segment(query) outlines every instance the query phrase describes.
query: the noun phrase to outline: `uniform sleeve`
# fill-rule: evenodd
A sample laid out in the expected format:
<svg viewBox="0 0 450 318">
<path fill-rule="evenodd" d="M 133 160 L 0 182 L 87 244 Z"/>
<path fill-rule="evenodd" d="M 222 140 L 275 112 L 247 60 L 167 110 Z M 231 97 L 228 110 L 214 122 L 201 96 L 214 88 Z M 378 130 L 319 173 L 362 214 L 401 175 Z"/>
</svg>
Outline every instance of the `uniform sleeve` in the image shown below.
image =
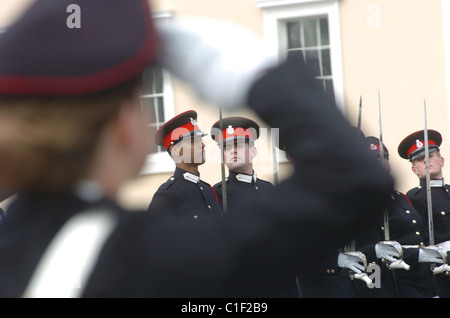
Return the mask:
<svg viewBox="0 0 450 318">
<path fill-rule="evenodd" d="M 175 211 L 176 207 L 175 200 L 172 199 L 170 195 L 167 191 L 164 191 L 158 190 L 154 195 L 150 204 L 149 203 L 148 211 L 154 215 L 163 215 L 170 212 L 171 211 Z"/>
<path fill-rule="evenodd" d="M 263 76 L 253 87 L 249 95 L 248 104 L 258 115 L 272 127 L 279 128 L 280 138 L 284 140 L 296 167 L 294 175 L 278 187 L 277 196 L 264 199 L 264 210 L 271 206 L 283 211 L 283 215 L 292 217 L 292 225 L 303 220 L 304 233 L 291 238 L 292 242 L 296 242 L 300 239 L 309 241 L 310 245 L 301 244 L 305 250 L 319 257 L 321 253 L 317 250 L 327 250 L 330 246 L 341 247 L 379 218 L 388 204 L 394 183 L 392 178 L 376 160 L 369 155 L 354 130 L 349 124 L 335 104 L 324 92 L 318 81 L 313 79 L 301 58 L 296 59 L 292 58 Z"/>
<path fill-rule="evenodd" d="M 358 136 L 323 90 L 312 78 L 301 62 L 292 60 L 267 73 L 253 85 L 249 94 L 248 105 L 271 127 L 279 128 L 296 163 L 296 170 L 290 178 L 278 184 L 270 195 L 250 196 L 232 211 L 219 218 L 209 218 L 199 222 L 186 222 L 182 219 L 175 219 L 170 222 L 150 223 L 141 240 L 147 244 L 146 249 L 152 253 L 137 253 L 139 268 L 144 277 L 150 273 L 159 273 L 151 277 L 151 285 L 142 279 L 142 288 L 151 288 L 161 297 L 268 297 L 279 288 L 284 288 L 299 271 L 313 270 L 357 235 L 369 227 L 376 218 L 381 216 L 389 201 L 394 185 L 392 177 L 364 148 Z"/>
</svg>

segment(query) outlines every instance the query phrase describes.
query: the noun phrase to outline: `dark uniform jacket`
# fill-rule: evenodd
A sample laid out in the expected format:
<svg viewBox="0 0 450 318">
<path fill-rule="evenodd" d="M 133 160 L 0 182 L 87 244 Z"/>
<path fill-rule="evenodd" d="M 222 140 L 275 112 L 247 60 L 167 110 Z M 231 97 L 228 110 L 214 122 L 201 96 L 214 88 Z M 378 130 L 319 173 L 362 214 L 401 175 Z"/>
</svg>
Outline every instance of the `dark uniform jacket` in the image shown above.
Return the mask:
<svg viewBox="0 0 450 318">
<path fill-rule="evenodd" d="M 238 210 L 241 203 L 252 196 L 261 196 L 273 194 L 274 186 L 270 182 L 257 178 L 255 173 L 252 175 L 242 173 L 238 173 L 234 171 L 229 171 L 229 175 L 226 181 L 227 210 L 232 212 Z M 283 290 L 281 290 L 277 296 L 285 298 L 288 297 L 290 298 L 299 296 L 297 288 L 297 282 L 295 278 L 292 278 L 292 283 Z M 223 186 L 222 182 L 218 182 L 213 187 L 218 196 L 221 207 L 223 207 Z"/>
<path fill-rule="evenodd" d="M 349 269 L 338 267 L 338 257 L 341 249 L 337 249 L 329 254 L 327 258 L 316 264 L 315 272 L 300 273 L 298 278 L 299 292 L 300 295 L 305 298 L 354 298 L 358 297 L 357 291 L 353 281 L 350 276 Z"/>
<path fill-rule="evenodd" d="M 177 167 L 173 175 L 163 184 L 159 188 L 155 193 L 148 209 L 152 213 L 160 215 L 166 215 L 169 213 L 174 213 L 174 216 L 180 216 L 195 219 L 205 216 L 222 214 L 222 210 L 219 204 L 218 198 L 214 190 L 209 184 L 201 180 L 200 177 L 186 171 Z"/>
<path fill-rule="evenodd" d="M 444 180 L 430 180 L 431 189 L 433 222 L 434 234 L 434 241 L 435 245 L 450 240 L 450 198 L 449 194 L 450 186 L 444 183 Z M 428 211 L 427 202 L 426 179 L 420 179 L 420 186 L 407 191 L 407 195 L 410 199 L 413 205 L 420 214 L 425 223 L 424 228 L 424 235 L 425 245 L 429 245 Z M 450 298 L 450 277 L 442 273 L 443 274 L 435 275 L 435 277 L 438 287 L 437 293 L 443 298 Z"/>
<path fill-rule="evenodd" d="M 289 282 L 299 269 L 306 270 L 338 247 L 342 246 L 374 220 L 387 205 L 394 183 L 392 177 L 367 152 L 340 111 L 313 78 L 300 59 L 294 59 L 261 76 L 249 93 L 248 105 L 267 123 L 273 127 L 279 127 L 293 158 L 299 167 L 293 175 L 279 184 L 274 195 L 247 199 L 236 212 L 217 217 L 201 218 L 196 222 L 180 217 L 155 217 L 146 211 L 130 213 L 113 204 L 105 202 L 112 214 L 118 215 L 120 221 L 103 247 L 82 296 L 90 297 L 270 297 Z M 69 217 L 93 203 L 83 202 L 70 195 L 47 195 L 36 193 L 22 193 L 13 204 L 0 228 L 0 297 L 20 297 L 40 258 L 50 241 Z M 327 170 L 323 170 L 323 162 L 327 162 Z M 166 208 L 167 213 L 177 213 Z M 337 183 L 340 187 L 329 187 Z"/>
<path fill-rule="evenodd" d="M 381 288 L 377 288 L 369 289 L 363 282 L 357 282 L 358 294 L 362 297 L 377 297 L 428 298 L 433 296 L 432 285 L 432 273 L 427 263 L 418 263 L 419 246 L 423 246 L 424 242 L 424 230 L 426 226 L 420 214 L 414 208 L 408 198 L 402 193 L 395 191 L 392 194 L 392 199 L 387 211 L 389 219 L 389 234 L 390 240 L 396 241 L 403 246 L 403 260 L 410 266 L 409 270 L 400 269 L 390 270 L 387 267 L 382 261 L 376 258 L 375 245 L 379 242 L 385 240 L 384 218 L 381 216 L 374 226 L 356 241 L 356 248 L 365 254 L 369 263 L 374 262 L 380 266 L 381 272 Z"/>
<path fill-rule="evenodd" d="M 444 183 L 444 180 L 431 180 L 432 212 L 433 210 L 434 240 L 435 244 L 441 243 L 450 240 L 450 196 L 449 194 L 450 186 Z M 414 206 L 421 215 L 425 223 L 424 233 L 425 243 L 427 246 L 429 241 L 428 226 L 428 215 L 427 202 L 426 179 L 420 179 L 420 186 L 409 190 L 406 194 L 410 199 Z"/>
<path fill-rule="evenodd" d="M 234 207 L 240 203 L 243 199 L 249 196 L 256 195 L 264 195 L 269 193 L 273 191 L 273 186 L 270 182 L 257 178 L 255 174 L 251 175 L 240 173 L 233 171 L 229 171 L 229 175 L 226 179 L 227 208 L 228 208 L 232 211 Z M 222 182 L 217 182 L 213 187 L 219 199 L 220 204 L 223 208 L 223 186 Z"/>
</svg>

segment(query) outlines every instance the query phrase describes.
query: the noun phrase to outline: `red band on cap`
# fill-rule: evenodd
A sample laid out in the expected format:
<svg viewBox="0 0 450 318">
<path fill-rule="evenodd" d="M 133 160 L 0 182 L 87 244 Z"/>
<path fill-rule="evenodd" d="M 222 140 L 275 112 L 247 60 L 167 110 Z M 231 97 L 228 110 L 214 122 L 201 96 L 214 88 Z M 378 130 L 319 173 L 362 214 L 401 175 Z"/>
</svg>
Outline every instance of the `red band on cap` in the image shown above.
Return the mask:
<svg viewBox="0 0 450 318">
<path fill-rule="evenodd" d="M 198 126 L 196 124 L 194 125 L 190 122 L 178 127 L 173 130 L 163 138 L 163 144 L 166 149 L 168 149 L 173 141 L 177 140 L 182 136 L 196 130 L 200 130 Z"/>
<path fill-rule="evenodd" d="M 407 153 L 407 157 L 409 157 L 411 153 L 418 149 L 423 147 L 425 143 L 423 140 L 418 140 L 408 149 Z M 432 140 L 428 140 L 428 145 L 437 145 L 436 142 Z M 419 143 L 419 142 L 423 145 L 419 147 L 417 144 Z"/>
<path fill-rule="evenodd" d="M 226 141 L 228 139 L 236 137 L 247 137 L 255 141 L 256 137 L 254 129 L 250 128 L 246 129 L 238 127 L 234 128 L 235 127 L 230 127 L 223 130 L 222 138 Z"/>
</svg>

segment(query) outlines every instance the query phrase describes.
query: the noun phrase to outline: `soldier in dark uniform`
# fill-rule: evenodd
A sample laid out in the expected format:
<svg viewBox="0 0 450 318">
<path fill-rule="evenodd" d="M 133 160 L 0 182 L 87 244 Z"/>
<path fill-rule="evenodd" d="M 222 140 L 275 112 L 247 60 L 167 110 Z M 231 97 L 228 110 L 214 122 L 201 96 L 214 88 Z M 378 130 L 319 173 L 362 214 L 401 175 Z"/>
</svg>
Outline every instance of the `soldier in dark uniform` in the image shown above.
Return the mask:
<svg viewBox="0 0 450 318">
<path fill-rule="evenodd" d="M 442 136 L 437 130 L 428 130 L 429 166 L 431 195 L 434 235 L 434 245 L 438 245 L 443 247 L 448 251 L 450 247 L 450 207 L 450 199 L 449 192 L 450 186 L 446 184 L 443 175 L 444 158 L 440 154 L 439 147 L 442 142 Z M 419 177 L 419 186 L 411 189 L 406 193 L 415 208 L 420 214 L 425 223 L 423 232 L 426 246 L 430 244 L 430 236 L 428 224 L 429 220 L 428 213 L 426 175 L 425 141 L 424 130 L 413 133 L 402 140 L 398 147 L 398 152 L 401 157 L 411 162 L 412 166 L 412 171 Z M 450 276 L 442 273 L 435 276 L 438 287 L 439 296 L 447 298 L 450 297 Z"/>
<path fill-rule="evenodd" d="M 197 112 L 190 110 L 178 115 L 163 125 L 157 132 L 155 136 L 156 145 L 164 146 L 176 165 L 175 173 L 163 184 L 159 188 L 154 195 L 148 209 L 150 213 L 167 215 L 169 212 L 176 216 L 186 217 L 197 220 L 199 217 L 213 215 L 217 216 L 222 214 L 217 195 L 213 188 L 207 183 L 201 180 L 198 166 L 205 162 L 204 144 L 202 139 L 206 134 L 201 131 L 197 125 Z"/>
<path fill-rule="evenodd" d="M 230 117 L 222 119 L 222 123 L 223 131 L 220 131 L 221 124 L 219 120 L 211 127 L 211 136 L 218 144 L 222 143 L 224 154 L 224 162 L 228 169 L 229 174 L 226 180 L 226 186 L 227 206 L 232 211 L 237 204 L 238 206 L 242 198 L 253 195 L 264 195 L 269 191 L 273 191 L 273 184 L 257 177 L 253 167 L 253 160 L 257 155 L 257 150 L 255 146 L 255 142 L 258 138 L 260 133 L 260 127 L 255 121 L 242 117 Z M 223 206 L 223 182 L 218 182 L 213 187 L 218 195 L 221 206 Z"/>
<path fill-rule="evenodd" d="M 289 60 L 265 72 L 257 71 L 258 77 L 246 76 L 245 94 L 239 97 L 269 125 L 297 132 L 284 138 L 298 167 L 294 175 L 280 183 L 274 195 L 247 199 L 238 210 L 220 217 L 201 218 L 194 222 L 187 218 L 154 216 L 146 211 L 130 211 L 122 209 L 117 202 L 117 193 L 123 183 L 139 174 L 150 150 L 151 138 L 147 120 L 143 117 L 139 95 L 140 74 L 161 56 L 205 50 L 196 42 L 179 40 L 171 47 L 167 32 L 155 31 L 147 0 L 109 1 L 46 0 L 34 2 L 28 11 L 0 37 L 0 152 L 2 156 L 0 167 L 0 190 L 17 191 L 17 196 L 0 228 L 0 297 L 195 297 L 270 297 L 275 290 L 289 282 L 298 269 L 306 270 L 368 226 L 385 208 L 394 184 L 393 180 L 362 147 L 347 145 L 357 143 L 350 127 L 341 112 L 314 79 L 301 58 Z M 67 26 L 69 12 L 76 2 L 81 9 L 81 26 L 78 30 Z M 210 48 L 207 55 L 212 59 L 221 58 L 227 51 Z M 56 268 L 45 266 L 47 257 L 64 263 Z M 177 66 L 190 65 L 195 56 L 188 56 Z M 79 233 L 80 223 L 96 230 Z M 199 63 L 203 71 L 210 65 L 202 59 Z M 226 84 L 216 88 L 227 91 Z M 65 245 L 66 239 L 70 241 L 70 249 Z M 50 276 L 40 275 L 42 269 Z"/>
<path fill-rule="evenodd" d="M 223 182 L 216 183 L 213 187 L 218 196 L 220 204 L 223 208 L 224 202 L 224 192 L 226 196 L 226 201 L 227 211 L 237 211 L 242 202 L 253 196 L 259 196 L 272 195 L 274 190 L 273 184 L 257 177 L 253 167 L 253 160 L 257 155 L 257 149 L 254 142 L 259 138 L 260 132 L 260 126 L 254 121 L 248 118 L 242 117 L 228 117 L 214 123 L 211 129 L 211 137 L 216 141 L 219 146 L 223 146 L 224 158 L 224 162 L 228 169 L 229 174 L 225 181 L 226 183 L 225 187 L 226 191 L 223 191 Z M 278 297 L 298 297 L 297 283 L 294 276 L 291 284 L 285 288 L 280 289 Z M 222 125 L 223 131 L 219 130 Z"/>
<path fill-rule="evenodd" d="M 408 198 L 402 193 L 396 190 L 391 194 L 391 201 L 387 209 L 389 232 L 389 239 L 401 244 L 403 253 L 402 259 L 404 263 L 396 261 L 398 265 L 409 265 L 404 267 L 392 265 L 391 262 L 382 261 L 376 251 L 376 244 L 385 240 L 384 216 L 380 216 L 379 220 L 361 236 L 356 239 L 356 248 L 365 254 L 369 263 L 376 263 L 380 269 L 381 279 L 379 288 L 368 288 L 355 280 L 359 297 L 412 298 L 429 298 L 433 297 L 432 284 L 432 273 L 427 263 L 419 263 L 419 248 L 425 244 L 423 236 L 425 225 L 421 216 L 414 208 Z M 366 149 L 380 161 L 380 143 L 378 138 L 371 136 L 365 138 Z M 389 155 L 388 148 L 383 144 L 383 158 L 381 162 L 390 172 Z M 395 268 L 388 268 L 388 264 Z"/>
</svg>

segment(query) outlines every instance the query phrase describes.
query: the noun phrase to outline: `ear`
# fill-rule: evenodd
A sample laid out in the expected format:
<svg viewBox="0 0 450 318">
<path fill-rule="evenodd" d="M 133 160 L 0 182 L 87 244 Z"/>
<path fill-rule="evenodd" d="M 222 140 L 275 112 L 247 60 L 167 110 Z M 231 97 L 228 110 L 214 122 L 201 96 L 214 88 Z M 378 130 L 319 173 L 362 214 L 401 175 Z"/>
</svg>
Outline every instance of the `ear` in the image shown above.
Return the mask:
<svg viewBox="0 0 450 318">
<path fill-rule="evenodd" d="M 169 148 L 169 153 L 172 158 L 177 162 L 178 162 L 183 154 L 183 147 L 180 147 L 179 144 L 181 143 L 176 143 L 178 144 L 172 145 Z"/>
<path fill-rule="evenodd" d="M 257 155 L 257 148 L 254 146 L 253 145 L 250 149 L 250 159 L 252 159 L 256 157 Z"/>
<path fill-rule="evenodd" d="M 411 167 L 413 173 L 417 175 L 418 177 L 418 172 L 417 168 L 413 165 Z"/>
<path fill-rule="evenodd" d="M 444 167 L 445 161 L 444 157 L 441 156 L 440 159 L 440 163 L 441 167 Z"/>
</svg>

